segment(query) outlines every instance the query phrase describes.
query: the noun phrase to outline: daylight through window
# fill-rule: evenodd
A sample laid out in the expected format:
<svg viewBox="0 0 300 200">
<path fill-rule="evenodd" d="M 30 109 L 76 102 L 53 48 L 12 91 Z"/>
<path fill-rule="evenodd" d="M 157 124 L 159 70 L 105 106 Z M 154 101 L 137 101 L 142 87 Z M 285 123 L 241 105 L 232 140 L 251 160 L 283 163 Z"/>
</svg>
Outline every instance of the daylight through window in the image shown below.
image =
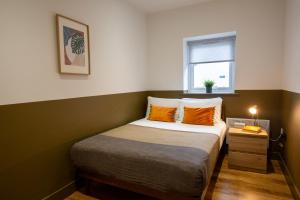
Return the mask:
<svg viewBox="0 0 300 200">
<path fill-rule="evenodd" d="M 220 34 L 209 36 L 205 36 L 186 39 L 186 45 L 185 49 L 186 55 L 185 78 L 186 85 L 189 92 L 205 92 L 204 81 L 207 80 L 213 80 L 214 82 L 213 92 L 226 93 L 230 93 L 234 92 L 234 80 L 235 58 L 235 43 L 236 37 L 235 33 L 230 33 L 226 34 Z"/>
</svg>

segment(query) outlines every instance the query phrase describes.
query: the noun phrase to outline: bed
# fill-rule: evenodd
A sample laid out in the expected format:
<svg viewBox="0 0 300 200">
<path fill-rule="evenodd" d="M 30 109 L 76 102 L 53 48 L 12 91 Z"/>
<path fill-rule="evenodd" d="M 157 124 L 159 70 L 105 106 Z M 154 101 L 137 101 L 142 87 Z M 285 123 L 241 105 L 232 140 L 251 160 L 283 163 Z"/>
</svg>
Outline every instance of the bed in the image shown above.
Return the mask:
<svg viewBox="0 0 300 200">
<path fill-rule="evenodd" d="M 221 120 L 213 126 L 207 126 L 183 124 L 179 122 L 173 123 L 150 121 L 144 118 L 131 123 L 88 138 L 73 145 L 71 152 L 71 157 L 78 170 L 79 175 L 87 180 L 91 180 L 125 189 L 161 199 L 170 199 L 175 200 L 202 199 L 209 184 L 219 152 L 224 140 L 226 129 L 226 124 Z"/>
</svg>

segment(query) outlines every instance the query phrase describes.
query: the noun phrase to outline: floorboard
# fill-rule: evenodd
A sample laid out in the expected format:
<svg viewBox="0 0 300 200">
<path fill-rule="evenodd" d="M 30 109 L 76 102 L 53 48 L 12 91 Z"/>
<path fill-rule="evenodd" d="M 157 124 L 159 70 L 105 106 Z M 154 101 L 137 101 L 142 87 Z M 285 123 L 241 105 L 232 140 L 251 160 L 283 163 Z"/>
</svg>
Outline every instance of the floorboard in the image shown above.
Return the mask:
<svg viewBox="0 0 300 200">
<path fill-rule="evenodd" d="M 293 198 L 280 166 L 279 161 L 273 160 L 269 163 L 268 172 L 267 174 L 262 174 L 251 172 L 237 170 L 228 168 L 228 157 L 226 156 L 219 160 L 215 170 L 206 196 L 206 200 L 292 200 Z M 94 196 L 101 200 L 121 200 L 125 199 L 136 200 L 154 200 L 152 198 L 107 186 L 97 186 L 97 191 L 92 193 L 92 196 Z M 77 191 L 67 198 L 65 200 L 96 200 L 95 198 L 89 197 Z"/>
<path fill-rule="evenodd" d="M 293 198 L 288 185 L 286 181 L 285 177 L 280 167 L 280 164 L 278 160 L 273 160 L 269 163 L 268 170 L 268 174 L 263 174 L 251 172 L 237 170 L 228 168 L 228 159 L 226 155 L 220 167 L 217 166 L 212 179 L 211 184 L 207 193 L 206 198 L 208 200 L 210 199 L 215 200 L 234 200 L 232 199 L 241 200 L 292 200 Z"/>
<path fill-rule="evenodd" d="M 75 192 L 71 195 L 64 200 L 97 200 L 97 198 L 91 197 L 83 194 L 77 191 Z"/>
</svg>

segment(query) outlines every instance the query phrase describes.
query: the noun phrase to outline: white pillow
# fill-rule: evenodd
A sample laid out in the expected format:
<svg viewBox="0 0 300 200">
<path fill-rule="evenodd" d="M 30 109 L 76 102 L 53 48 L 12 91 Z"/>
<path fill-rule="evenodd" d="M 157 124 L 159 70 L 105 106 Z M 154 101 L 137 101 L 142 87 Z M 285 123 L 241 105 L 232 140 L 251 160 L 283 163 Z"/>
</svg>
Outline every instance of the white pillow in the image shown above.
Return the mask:
<svg viewBox="0 0 300 200">
<path fill-rule="evenodd" d="M 146 119 L 148 119 L 150 111 L 150 105 L 152 105 L 164 107 L 176 107 L 177 109 L 175 115 L 175 120 L 177 120 L 179 119 L 179 115 L 180 99 L 175 99 L 159 98 L 148 96 L 148 102 L 146 115 Z"/>
<path fill-rule="evenodd" d="M 179 120 L 182 121 L 184 116 L 184 107 L 199 108 L 215 107 L 214 120 L 214 124 L 220 121 L 221 121 L 222 103 L 222 98 L 218 97 L 219 98 L 203 99 L 184 98 L 183 98 L 181 102 L 179 116 Z"/>
</svg>

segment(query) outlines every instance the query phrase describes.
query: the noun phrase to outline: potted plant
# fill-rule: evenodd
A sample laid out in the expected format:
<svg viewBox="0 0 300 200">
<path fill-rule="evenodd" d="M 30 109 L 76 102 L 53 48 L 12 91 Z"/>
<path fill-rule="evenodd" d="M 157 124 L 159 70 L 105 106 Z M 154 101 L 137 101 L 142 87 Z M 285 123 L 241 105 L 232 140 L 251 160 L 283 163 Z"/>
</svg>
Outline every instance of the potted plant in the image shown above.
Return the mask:
<svg viewBox="0 0 300 200">
<path fill-rule="evenodd" d="M 212 87 L 214 86 L 215 82 L 212 80 L 205 80 L 204 83 L 204 85 L 206 89 L 206 93 L 212 93 Z"/>
</svg>

